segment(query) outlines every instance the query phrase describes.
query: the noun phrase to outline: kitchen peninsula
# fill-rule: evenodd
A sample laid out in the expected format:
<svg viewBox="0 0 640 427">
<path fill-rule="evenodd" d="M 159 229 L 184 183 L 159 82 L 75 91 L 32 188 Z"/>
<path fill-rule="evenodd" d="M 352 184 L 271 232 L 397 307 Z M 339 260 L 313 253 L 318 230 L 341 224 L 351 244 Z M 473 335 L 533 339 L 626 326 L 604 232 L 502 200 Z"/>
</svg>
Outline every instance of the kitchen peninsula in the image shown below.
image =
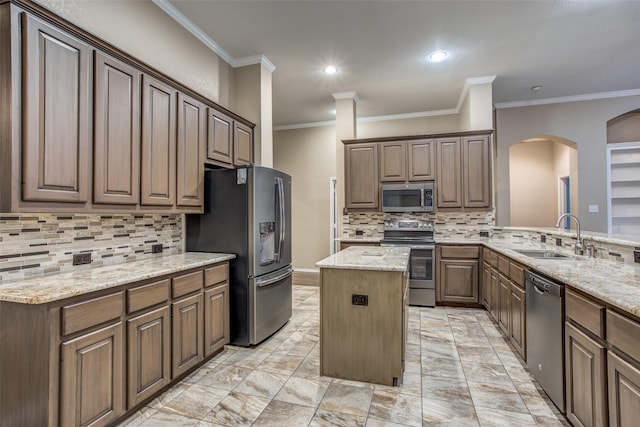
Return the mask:
<svg viewBox="0 0 640 427">
<path fill-rule="evenodd" d="M 394 247 L 355 246 L 350 247 L 316 263 L 320 270 L 320 374 L 333 377 L 389 385 L 399 385 L 403 378 L 407 325 L 409 248 Z"/>
</svg>

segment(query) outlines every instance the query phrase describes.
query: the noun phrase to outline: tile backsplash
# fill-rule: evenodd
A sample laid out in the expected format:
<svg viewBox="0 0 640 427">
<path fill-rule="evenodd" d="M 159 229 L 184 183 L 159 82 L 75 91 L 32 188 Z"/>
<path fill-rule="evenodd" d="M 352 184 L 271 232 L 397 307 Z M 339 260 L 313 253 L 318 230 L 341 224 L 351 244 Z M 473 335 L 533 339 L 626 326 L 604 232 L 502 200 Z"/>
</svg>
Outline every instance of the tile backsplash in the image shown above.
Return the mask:
<svg viewBox="0 0 640 427">
<path fill-rule="evenodd" d="M 152 244 L 163 244 L 163 254 L 182 253 L 182 215 L 178 214 L 0 214 L 0 282 L 47 274 L 59 273 L 90 266 L 72 266 L 73 254 L 91 252 L 92 266 L 115 264 L 152 257 Z"/>
<path fill-rule="evenodd" d="M 406 219 L 425 219 L 434 221 L 435 229 L 435 237 L 457 235 L 461 237 L 478 237 L 480 232 L 495 226 L 495 211 L 485 211 L 449 212 L 421 213 L 417 214 L 407 213 L 390 213 L 374 212 L 352 213 L 343 216 L 343 238 L 350 238 L 355 237 L 357 233 L 365 237 L 382 237 L 384 221 L 397 218 Z"/>
</svg>

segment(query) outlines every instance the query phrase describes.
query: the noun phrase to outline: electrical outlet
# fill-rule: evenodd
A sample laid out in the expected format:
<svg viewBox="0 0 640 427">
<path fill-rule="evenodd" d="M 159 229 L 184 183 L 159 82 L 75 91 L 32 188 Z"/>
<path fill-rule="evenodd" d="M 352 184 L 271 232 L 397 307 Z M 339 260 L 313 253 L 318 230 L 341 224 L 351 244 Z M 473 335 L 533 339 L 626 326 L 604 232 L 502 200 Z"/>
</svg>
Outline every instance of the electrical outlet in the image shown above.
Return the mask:
<svg viewBox="0 0 640 427">
<path fill-rule="evenodd" d="M 562 239 L 560 238 L 556 238 L 556 246 L 562 246 Z"/>
<path fill-rule="evenodd" d="M 640 251 L 636 250 L 634 250 L 634 262 L 636 263 L 640 263 Z"/>
<path fill-rule="evenodd" d="M 159 253 L 163 252 L 163 245 L 161 244 L 153 244 L 152 247 L 152 253 Z"/>
<path fill-rule="evenodd" d="M 362 236 L 364 235 L 364 231 L 361 229 L 356 229 L 355 231 L 355 235 L 358 236 Z"/>
<path fill-rule="evenodd" d="M 545 235 L 541 235 L 540 238 L 541 243 L 546 243 L 546 237 Z"/>
<path fill-rule="evenodd" d="M 480 231 L 480 237 L 489 237 L 489 232 L 487 231 Z"/>
<path fill-rule="evenodd" d="M 92 262 L 91 253 L 79 253 L 77 254 L 73 254 L 73 265 L 78 265 L 89 264 Z"/>
<path fill-rule="evenodd" d="M 368 306 L 368 295 L 366 295 L 352 294 L 352 305 L 355 305 Z"/>
</svg>

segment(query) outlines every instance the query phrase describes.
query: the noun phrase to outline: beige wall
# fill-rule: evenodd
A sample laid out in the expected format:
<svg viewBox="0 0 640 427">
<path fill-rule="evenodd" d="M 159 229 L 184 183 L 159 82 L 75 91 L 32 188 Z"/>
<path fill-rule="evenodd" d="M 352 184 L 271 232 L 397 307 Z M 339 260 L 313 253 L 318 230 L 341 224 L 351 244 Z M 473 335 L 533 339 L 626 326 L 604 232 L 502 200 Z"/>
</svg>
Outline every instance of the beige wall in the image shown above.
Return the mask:
<svg viewBox="0 0 640 427">
<path fill-rule="evenodd" d="M 493 111 L 492 88 L 492 83 L 478 84 L 471 85 L 460 108 L 459 117 L 459 130 L 463 131 L 470 130 L 480 130 L 493 129 Z"/>
<path fill-rule="evenodd" d="M 460 130 L 458 115 L 451 114 L 449 115 L 442 115 L 407 119 L 380 121 L 364 122 L 357 122 L 357 132 L 358 138 L 365 138 L 404 135 L 417 135 L 435 133 L 440 133 L 455 132 Z"/>
<path fill-rule="evenodd" d="M 511 225 L 516 226 L 553 226 L 557 217 L 557 185 L 555 174 L 554 143 L 547 140 L 524 142 L 514 145 L 510 148 L 511 216 Z"/>
<path fill-rule="evenodd" d="M 274 167 L 292 175 L 292 228 L 293 264 L 295 269 L 315 269 L 315 263 L 330 254 L 330 228 L 329 177 L 336 176 L 335 127 L 318 127 L 314 128 L 280 131 L 274 133 Z"/>
<path fill-rule="evenodd" d="M 149 0 L 129 1 L 95 0 L 89 1 L 67 0 L 36 0 L 50 10 L 85 30 L 99 37 L 178 81 L 206 97 L 225 106 L 229 106 L 232 102 L 233 94 L 230 90 L 233 72 L 232 68 Z"/>
<path fill-rule="evenodd" d="M 573 211 L 579 215 L 584 229 L 594 231 L 607 232 L 606 167 L 607 121 L 640 107 L 640 95 L 619 98 L 514 108 L 499 109 L 496 114 L 497 166 L 497 224 L 504 226 L 510 225 L 510 205 L 509 148 L 520 141 L 534 137 L 543 137 L 548 139 L 552 136 L 557 136 L 577 143 L 578 206 Z M 599 213 L 588 213 L 588 205 L 599 205 Z"/>
</svg>

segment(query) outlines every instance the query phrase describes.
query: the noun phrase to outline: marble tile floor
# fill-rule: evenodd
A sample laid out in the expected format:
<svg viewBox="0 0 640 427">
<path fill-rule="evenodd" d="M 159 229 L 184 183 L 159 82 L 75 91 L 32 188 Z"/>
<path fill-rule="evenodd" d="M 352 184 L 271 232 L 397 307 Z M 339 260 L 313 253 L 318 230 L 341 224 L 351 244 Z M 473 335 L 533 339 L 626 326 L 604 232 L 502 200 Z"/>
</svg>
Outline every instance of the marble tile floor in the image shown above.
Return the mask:
<svg viewBox="0 0 640 427">
<path fill-rule="evenodd" d="M 254 348 L 228 346 L 213 359 L 119 425 L 128 427 L 197 426 L 203 427 L 224 426 L 466 426 L 565 426 L 569 425 L 526 370 L 496 326 L 484 310 L 457 308 L 426 308 L 410 307 L 406 365 L 402 386 L 394 387 L 323 377 L 319 376 L 319 287 L 293 286 L 293 315 L 289 323 L 265 342 Z"/>
</svg>

